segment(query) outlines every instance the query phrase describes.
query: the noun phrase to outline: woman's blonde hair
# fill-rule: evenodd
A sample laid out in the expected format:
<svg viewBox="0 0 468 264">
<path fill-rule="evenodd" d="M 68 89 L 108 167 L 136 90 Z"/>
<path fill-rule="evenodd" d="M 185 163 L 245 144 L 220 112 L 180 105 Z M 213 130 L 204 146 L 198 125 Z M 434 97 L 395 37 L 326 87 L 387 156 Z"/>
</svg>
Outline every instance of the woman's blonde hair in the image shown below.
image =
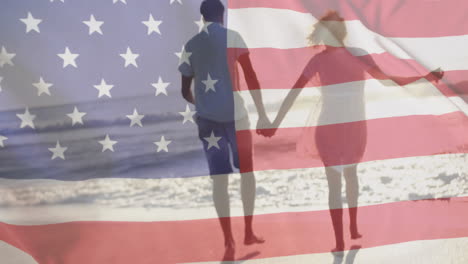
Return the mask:
<svg viewBox="0 0 468 264">
<path fill-rule="evenodd" d="M 338 42 L 336 37 L 329 29 L 324 23 L 331 23 L 335 22 L 340 21 L 339 24 L 343 20 L 335 10 L 327 10 L 327 12 L 321 17 L 318 20 L 312 27 L 312 32 L 307 38 L 309 45 L 314 47 L 322 44 L 336 46 L 333 44 Z"/>
</svg>

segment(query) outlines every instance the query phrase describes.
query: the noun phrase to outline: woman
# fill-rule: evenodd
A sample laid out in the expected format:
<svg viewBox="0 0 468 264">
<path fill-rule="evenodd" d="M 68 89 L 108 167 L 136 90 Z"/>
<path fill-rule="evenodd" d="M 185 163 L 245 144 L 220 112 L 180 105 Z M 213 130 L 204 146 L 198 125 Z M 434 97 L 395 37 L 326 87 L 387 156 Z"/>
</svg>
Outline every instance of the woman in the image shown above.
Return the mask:
<svg viewBox="0 0 468 264">
<path fill-rule="evenodd" d="M 388 76 L 368 57 L 359 57 L 352 54 L 367 54 L 364 50 L 357 48 L 345 47 L 344 41 L 347 35 L 346 26 L 342 17 L 335 11 L 328 11 L 316 24 L 312 33 L 309 38 L 315 48 L 322 48 L 319 52 L 312 57 L 293 87 L 287 96 L 280 109 L 278 115 L 273 123 L 273 127 L 278 127 L 301 91 L 313 77 L 322 88 L 321 92 L 322 104 L 318 120 L 318 126 L 310 128 L 311 136 L 315 133 L 315 146 L 325 167 L 329 190 L 328 202 L 335 235 L 336 247 L 331 251 L 343 251 L 344 247 L 341 190 L 341 173 L 344 177 L 346 182 L 346 194 L 349 210 L 351 239 L 357 239 L 361 237 L 357 224 L 357 211 L 359 191 L 359 184 L 357 176 L 357 165 L 361 160 L 365 151 L 367 138 L 367 131 L 365 110 L 364 85 L 363 81 L 369 77 L 380 80 L 392 80 L 400 85 L 405 85 L 422 78 L 437 81 L 443 76 L 443 72 L 432 72 L 425 76 L 406 77 Z M 325 87 L 324 86 L 340 83 L 344 84 Z"/>
</svg>

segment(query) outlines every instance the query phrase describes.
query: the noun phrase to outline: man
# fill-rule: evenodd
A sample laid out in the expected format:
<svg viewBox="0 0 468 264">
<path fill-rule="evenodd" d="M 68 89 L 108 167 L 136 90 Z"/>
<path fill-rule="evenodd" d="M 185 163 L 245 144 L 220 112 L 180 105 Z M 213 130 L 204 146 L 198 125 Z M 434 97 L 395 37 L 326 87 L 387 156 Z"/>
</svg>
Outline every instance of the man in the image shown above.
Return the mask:
<svg viewBox="0 0 468 264">
<path fill-rule="evenodd" d="M 243 105 L 242 99 L 233 91 L 238 89 L 238 79 L 237 62 L 242 68 L 248 85 L 259 115 L 258 127 L 270 125 L 264 109 L 259 91 L 259 84 L 251 63 L 246 45 L 239 34 L 223 27 L 224 17 L 224 5 L 218 0 L 204 0 L 201 5 L 200 10 L 206 23 L 202 31 L 196 35 L 185 45 L 179 68 L 182 75 L 182 95 L 189 102 L 195 105 L 197 113 L 197 124 L 200 138 L 204 145 L 205 152 L 213 182 L 213 199 L 225 239 L 225 260 L 234 260 L 235 244 L 232 234 L 230 216 L 230 207 L 228 191 L 228 174 L 233 172 L 230 160 L 231 155 L 236 168 L 241 168 L 241 193 L 244 211 L 245 229 L 244 244 L 248 245 L 265 242 L 254 234 L 252 226 L 256 186 L 252 162 L 252 138 L 243 138 L 242 142 L 237 142 L 236 135 L 236 124 L 242 127 L 249 127 L 248 123 L 247 112 Z M 194 96 L 191 90 L 192 81 L 194 81 Z M 228 42 L 230 47 L 239 47 L 228 51 Z M 236 106 L 233 105 L 236 97 Z"/>
</svg>

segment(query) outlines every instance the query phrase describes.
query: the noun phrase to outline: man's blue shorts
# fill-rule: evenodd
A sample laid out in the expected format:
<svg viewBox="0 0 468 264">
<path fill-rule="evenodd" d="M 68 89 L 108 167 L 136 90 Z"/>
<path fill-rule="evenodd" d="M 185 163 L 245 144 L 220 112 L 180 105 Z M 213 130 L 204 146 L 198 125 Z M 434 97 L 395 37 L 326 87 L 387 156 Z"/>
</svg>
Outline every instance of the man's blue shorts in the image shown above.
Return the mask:
<svg viewBox="0 0 468 264">
<path fill-rule="evenodd" d="M 251 137 L 243 138 L 242 144 L 238 144 L 236 134 L 235 121 L 229 122 L 217 122 L 198 116 L 196 118 L 196 122 L 198 126 L 199 137 L 203 144 L 211 176 L 221 174 L 228 174 L 233 172 L 233 170 L 230 157 L 232 157 L 233 165 L 242 171 L 252 171 L 252 141 Z M 204 139 L 211 136 L 213 131 L 215 137 L 220 137 L 222 138 L 218 141 L 219 149 L 215 147 L 208 148 L 208 142 Z M 247 117 L 246 119 L 237 122 L 248 122 Z M 242 154 L 242 158 L 238 157 Z"/>
</svg>

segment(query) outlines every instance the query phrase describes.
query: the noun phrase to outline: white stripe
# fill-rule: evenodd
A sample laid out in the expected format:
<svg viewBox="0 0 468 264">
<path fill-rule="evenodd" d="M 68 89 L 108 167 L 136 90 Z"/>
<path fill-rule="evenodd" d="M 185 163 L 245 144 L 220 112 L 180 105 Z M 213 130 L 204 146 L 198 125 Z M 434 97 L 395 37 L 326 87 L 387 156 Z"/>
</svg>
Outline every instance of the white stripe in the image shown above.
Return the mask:
<svg viewBox="0 0 468 264">
<path fill-rule="evenodd" d="M 345 21 L 348 33 L 345 43 L 346 47 L 357 47 L 365 50 L 368 54 L 388 52 L 399 58 L 406 59 L 415 59 L 428 69 L 435 69 L 440 67 L 446 71 L 468 69 L 468 48 L 468 35 L 431 38 L 386 38 L 368 29 L 360 21 Z M 282 49 L 301 48 L 309 46 L 307 38 L 311 34 L 313 25 L 318 20 L 311 15 L 290 10 L 266 8 L 250 8 L 246 9 L 235 9 L 229 10 L 228 23 L 229 28 L 240 33 L 249 48 L 275 48 Z M 337 42 L 328 44 L 338 46 Z"/>
<path fill-rule="evenodd" d="M 222 263 L 243 264 L 291 264 L 314 263 L 342 263 L 367 264 L 371 263 L 388 264 L 400 263 L 409 264 L 438 264 L 442 263 L 461 264 L 468 263 L 468 238 L 457 238 L 432 240 L 414 241 L 371 248 L 358 249 L 346 251 L 345 254 L 340 256 L 336 254 L 326 253 L 322 253 L 290 256 L 260 259 L 245 260 L 234 262 L 224 262 Z M 197 264 L 214 264 L 220 262 L 197 262 Z"/>
<path fill-rule="evenodd" d="M 212 183 L 208 176 L 184 179 L 99 179 L 75 182 L 64 182 L 52 180 L 0 180 L 0 222 L 24 225 L 48 224 L 75 221 L 136 221 L 140 222 L 200 219 L 217 218 L 212 202 Z M 358 175 L 360 183 L 359 205 L 381 204 L 399 201 L 447 197 L 461 197 L 468 196 L 468 154 L 445 154 L 445 155 L 405 158 L 361 163 L 358 167 Z M 327 183 L 323 168 L 265 171 L 256 173 L 257 183 L 256 214 L 322 210 L 328 209 L 327 201 L 328 193 Z M 231 183 L 230 187 L 232 216 L 243 216 L 239 188 L 239 176 L 231 175 L 230 179 Z"/>
<path fill-rule="evenodd" d="M 338 84 L 315 88 L 304 88 L 279 127 L 306 127 L 391 117 L 398 117 L 416 115 L 440 115 L 460 111 L 460 106 L 467 105 L 463 103 L 456 105 L 439 91 L 435 86 L 423 79 L 401 87 L 390 81 L 380 81 L 372 79 L 368 80 Z M 236 108 L 242 108 L 244 103 L 249 112 L 248 118 L 250 122 L 237 122 L 236 130 L 256 129 L 258 116 L 250 91 L 240 91 L 236 97 Z M 290 89 L 261 89 L 262 95 L 270 120 L 274 120 L 286 96 Z M 320 115 L 321 110 L 327 108 L 333 108 L 333 111 L 326 111 L 327 114 Z M 365 103 L 365 114 L 356 111 Z M 328 94 L 327 99 L 321 95 L 323 90 Z M 267 125 L 259 128 L 272 128 Z M 363 95 L 359 96 L 361 90 Z"/>
<path fill-rule="evenodd" d="M 6 264 L 38 264 L 30 255 L 21 250 L 2 241 L 0 241 L 0 255 L 2 259 L 2 264 L 4 260 Z"/>
</svg>

